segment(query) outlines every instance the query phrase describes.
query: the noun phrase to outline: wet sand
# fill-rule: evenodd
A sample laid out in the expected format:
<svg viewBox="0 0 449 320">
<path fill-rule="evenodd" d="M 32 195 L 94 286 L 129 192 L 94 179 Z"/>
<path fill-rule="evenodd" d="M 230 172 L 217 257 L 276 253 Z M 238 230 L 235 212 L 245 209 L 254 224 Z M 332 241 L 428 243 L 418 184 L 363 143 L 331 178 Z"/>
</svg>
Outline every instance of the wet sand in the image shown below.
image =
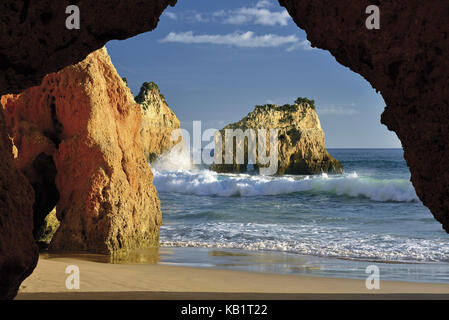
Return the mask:
<svg viewBox="0 0 449 320">
<path fill-rule="evenodd" d="M 380 290 L 366 290 L 365 280 L 360 280 L 294 275 L 286 275 L 239 271 L 184 267 L 155 264 L 109 264 L 70 257 L 47 258 L 41 257 L 37 267 L 32 275 L 24 281 L 16 299 L 201 299 L 360 299 L 449 299 L 449 284 L 404 282 L 398 281 L 380 281 Z M 64 272 L 69 265 L 76 265 L 80 271 L 80 289 L 66 289 L 66 280 L 69 275 Z"/>
</svg>

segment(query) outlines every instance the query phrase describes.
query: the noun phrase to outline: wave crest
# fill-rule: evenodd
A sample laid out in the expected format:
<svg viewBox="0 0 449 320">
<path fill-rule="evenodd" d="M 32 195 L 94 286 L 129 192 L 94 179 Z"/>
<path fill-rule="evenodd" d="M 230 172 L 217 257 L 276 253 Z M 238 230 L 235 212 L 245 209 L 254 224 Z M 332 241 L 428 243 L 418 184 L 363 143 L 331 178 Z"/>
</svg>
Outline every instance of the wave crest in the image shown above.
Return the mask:
<svg viewBox="0 0 449 320">
<path fill-rule="evenodd" d="M 332 176 L 324 174 L 318 176 L 296 177 L 289 176 L 279 177 L 253 176 L 245 174 L 218 174 L 209 170 L 202 170 L 190 171 L 186 170 L 166 171 L 154 170 L 154 184 L 159 192 L 171 192 L 204 196 L 216 196 L 223 197 L 240 196 L 245 197 L 278 195 L 305 192 L 312 192 L 333 194 L 338 196 L 359 197 L 364 197 L 374 201 L 386 202 L 387 201 L 406 202 L 419 201 L 412 184 L 406 179 L 378 179 L 370 177 L 359 177 L 356 173 Z"/>
</svg>

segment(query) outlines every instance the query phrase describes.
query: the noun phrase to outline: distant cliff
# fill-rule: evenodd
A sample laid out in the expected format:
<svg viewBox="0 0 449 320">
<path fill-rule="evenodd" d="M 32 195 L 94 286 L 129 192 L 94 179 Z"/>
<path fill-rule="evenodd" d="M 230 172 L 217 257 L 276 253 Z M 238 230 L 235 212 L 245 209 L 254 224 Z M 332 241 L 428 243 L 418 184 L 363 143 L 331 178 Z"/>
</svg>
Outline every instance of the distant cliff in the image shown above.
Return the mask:
<svg viewBox="0 0 449 320">
<path fill-rule="evenodd" d="M 315 110 L 314 101 L 303 98 L 298 98 L 292 106 L 288 104 L 281 106 L 272 104 L 260 106 L 256 106 L 254 110 L 241 120 L 235 123 L 229 124 L 220 131 L 222 138 L 222 164 L 212 164 L 211 169 L 218 172 L 244 172 L 248 170 L 248 156 L 245 156 L 244 163 L 240 164 L 236 163 L 236 149 L 233 150 L 234 164 L 224 164 L 225 144 L 225 129 L 240 129 L 244 131 L 248 129 L 278 129 L 278 165 L 277 174 L 318 174 L 323 172 L 328 173 L 343 173 L 343 167 L 340 162 L 331 156 L 327 151 L 325 147 L 324 133 L 321 127 L 319 119 Z M 258 156 L 254 167 L 257 171 L 261 167 Z M 246 140 L 244 143 L 245 154 L 247 154 L 248 148 Z M 268 144 L 269 137 L 267 137 L 267 146 Z"/>
<path fill-rule="evenodd" d="M 176 144 L 181 141 L 182 137 L 175 141 L 171 141 L 171 134 L 173 130 L 180 128 L 180 122 L 173 111 L 168 106 L 163 95 L 161 94 L 157 85 L 153 82 L 144 82 L 138 95 L 135 97 L 135 101 L 141 105 L 142 109 L 142 122 L 140 134 L 144 149 L 144 153 L 147 160 L 151 162 L 163 153 L 171 149 Z"/>
</svg>

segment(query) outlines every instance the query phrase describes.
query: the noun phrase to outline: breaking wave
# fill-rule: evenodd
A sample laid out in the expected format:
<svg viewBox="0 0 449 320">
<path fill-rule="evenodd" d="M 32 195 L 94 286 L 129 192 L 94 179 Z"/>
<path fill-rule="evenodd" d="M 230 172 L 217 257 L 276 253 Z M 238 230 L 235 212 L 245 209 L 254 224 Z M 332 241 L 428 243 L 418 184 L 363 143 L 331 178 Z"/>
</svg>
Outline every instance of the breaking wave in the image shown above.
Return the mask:
<svg viewBox="0 0 449 320">
<path fill-rule="evenodd" d="M 412 202 L 419 201 L 414 188 L 410 181 L 403 179 L 379 179 L 368 176 L 360 176 L 355 172 L 349 174 L 335 175 L 329 175 L 325 174 L 309 176 L 284 176 L 280 177 L 243 174 L 221 174 L 205 169 L 200 169 L 192 163 L 189 151 L 182 142 L 157 159 L 152 165 L 154 176 L 154 183 L 158 192 L 177 193 L 182 194 L 203 196 L 232 197 L 238 196 L 242 197 L 271 196 L 307 192 L 333 194 L 337 196 L 362 197 L 375 201 L 384 202 Z"/>
<path fill-rule="evenodd" d="M 246 174 L 220 174 L 207 170 L 191 170 L 159 171 L 154 168 L 154 184 L 159 192 L 171 192 L 203 196 L 211 196 L 226 197 L 239 196 L 244 197 L 280 195 L 305 192 L 324 193 L 350 197 L 363 197 L 375 201 L 385 202 L 389 201 L 402 202 L 419 201 L 412 184 L 404 179 L 378 179 L 370 177 L 359 177 L 356 173 L 332 176 L 325 174 L 314 176 L 289 176 L 279 177 L 253 176 Z"/>
</svg>

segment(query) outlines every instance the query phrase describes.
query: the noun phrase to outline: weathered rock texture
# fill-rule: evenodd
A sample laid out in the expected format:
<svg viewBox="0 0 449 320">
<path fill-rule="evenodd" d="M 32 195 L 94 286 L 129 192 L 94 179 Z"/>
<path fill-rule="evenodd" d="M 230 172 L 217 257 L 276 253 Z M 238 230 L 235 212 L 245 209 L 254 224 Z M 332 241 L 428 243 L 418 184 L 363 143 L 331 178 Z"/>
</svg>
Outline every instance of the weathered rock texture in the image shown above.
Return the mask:
<svg viewBox="0 0 449 320">
<path fill-rule="evenodd" d="M 61 126 L 56 117 L 56 111 L 54 101 L 54 97 L 44 97 L 44 101 L 36 100 L 42 92 L 36 95 L 37 89 L 33 89 L 33 94 L 24 94 L 20 96 L 10 95 L 5 95 L 1 97 L 1 102 L 3 106 L 8 130 L 8 134 L 11 138 L 13 143 L 13 152 L 17 166 L 27 178 L 34 190 L 35 195 L 33 209 L 33 234 L 36 239 L 38 231 L 43 223 L 46 216 L 55 206 L 60 197 L 55 184 L 56 170 L 52 156 L 55 151 L 60 138 Z"/>
<path fill-rule="evenodd" d="M 267 129 L 266 144 L 267 152 L 271 152 L 268 131 L 272 129 L 278 129 L 278 165 L 277 174 L 298 174 L 343 173 L 343 166 L 327 152 L 325 146 L 324 133 L 312 102 L 281 106 L 275 105 L 256 106 L 254 110 L 241 120 L 228 125 L 220 131 L 222 138 L 222 164 L 213 164 L 210 169 L 220 172 L 245 172 L 248 168 L 248 140 L 234 139 L 235 146 L 233 150 L 233 164 L 225 164 L 226 140 L 225 129 L 240 129 L 244 132 L 252 128 L 257 135 L 257 129 Z M 236 151 L 239 147 L 244 151 L 245 157 L 243 165 L 236 158 Z M 259 161 L 259 154 L 258 145 L 254 139 L 254 149 L 257 153 L 255 166 L 256 171 L 262 166 Z"/>
<path fill-rule="evenodd" d="M 131 249 L 153 246 L 157 244 L 161 215 L 160 206 L 156 191 L 152 183 L 152 172 L 144 157 L 140 136 L 141 122 L 141 108 L 134 100 L 129 89 L 118 75 L 104 48 L 91 54 L 84 60 L 57 73 L 47 75 L 40 86 L 31 88 L 18 95 L 6 95 L 2 99 L 9 131 L 17 149 L 17 165 L 29 179 L 36 192 L 36 202 L 42 204 L 42 208 L 34 208 L 39 217 L 35 221 L 35 231 L 39 232 L 47 215 L 56 203 L 56 212 L 61 224 L 50 244 L 50 248 L 58 250 L 87 250 L 93 252 L 121 254 Z"/>
<path fill-rule="evenodd" d="M 183 139 L 180 137 L 174 140 L 171 139 L 171 135 L 172 131 L 180 128 L 180 122 L 173 111 L 168 106 L 164 97 L 160 92 L 158 86 L 153 82 L 145 82 L 142 86 L 138 95 L 134 100 L 142 106 L 142 118 L 141 137 L 144 149 L 144 153 L 147 160 L 151 162 L 157 158 L 158 156 L 171 149 L 176 144 L 178 143 Z"/>
<path fill-rule="evenodd" d="M 81 61 L 90 53 L 102 47 L 110 39 L 124 39 L 155 28 L 162 12 L 169 5 L 174 5 L 177 0 L 87 0 L 77 1 L 81 14 L 81 30 L 69 30 L 65 28 L 65 21 L 68 15 L 64 13 L 69 1 L 51 0 L 30 1 L 4 0 L 0 3 L 0 95 L 19 92 L 24 89 L 40 84 L 45 75 Z M 14 297 L 20 282 L 35 268 L 38 252 L 32 235 L 33 225 L 33 201 L 32 188 L 14 164 L 10 153 L 11 143 L 7 136 L 3 116 L 0 115 L 0 172 L 0 194 L 1 199 L 0 214 L 0 299 Z"/>
<path fill-rule="evenodd" d="M 47 214 L 42 223 L 39 227 L 35 232 L 35 238 L 40 248 L 48 248 L 54 235 L 59 228 L 60 222 L 57 217 L 56 208 L 55 208 L 48 214 Z"/>
<path fill-rule="evenodd" d="M 72 1 L 50 0 L 31 1 L 3 0 L 0 5 L 0 94 L 14 93 L 32 86 L 39 85 L 45 75 L 81 61 L 90 53 L 104 46 L 106 42 L 112 39 L 124 39 L 155 28 L 164 9 L 169 5 L 175 5 L 176 0 L 88 0 Z M 66 7 L 70 4 L 76 4 L 80 10 L 80 30 L 67 30 L 66 25 L 66 20 L 69 16 L 66 12 Z"/>
<path fill-rule="evenodd" d="M 305 29 L 313 46 L 328 50 L 334 55 L 337 61 L 365 77 L 375 89 L 381 92 L 387 106 L 382 116 L 382 123 L 397 134 L 404 149 L 404 156 L 411 171 L 411 180 L 419 197 L 432 212 L 436 219 L 443 224 L 444 229 L 449 233 L 449 133 L 449 61 L 447 57 L 449 50 L 449 2 L 445 0 L 438 0 L 422 2 L 417 0 L 399 1 L 375 1 L 345 0 L 337 1 L 317 0 L 311 1 L 289 0 L 280 0 L 281 5 L 285 6 L 299 27 Z M 380 30 L 368 30 L 365 26 L 365 20 L 368 16 L 365 12 L 367 5 L 378 4 L 380 11 Z"/>
<path fill-rule="evenodd" d="M 37 263 L 38 255 L 38 249 L 34 241 L 32 233 L 33 227 L 33 213 L 32 208 L 34 196 L 33 190 L 24 176 L 17 170 L 13 160 L 12 145 L 10 140 L 6 133 L 6 129 L 3 114 L 0 109 L 0 224 L 0 298 L 6 299 L 10 299 L 14 297 L 22 281 L 31 274 Z"/>
<path fill-rule="evenodd" d="M 330 51 L 340 63 L 363 75 L 383 96 L 388 106 L 381 120 L 392 130 L 396 131 L 404 146 L 406 159 L 412 173 L 412 181 L 419 196 L 445 228 L 449 231 L 449 172 L 447 163 L 449 132 L 447 120 L 449 92 L 448 87 L 448 63 L 446 59 L 449 43 L 448 1 L 444 0 L 423 1 L 419 0 L 396 1 L 384 0 L 369 1 L 365 0 L 281 0 L 298 25 L 306 30 L 313 45 Z M 91 52 L 102 47 L 110 39 L 123 39 L 154 28 L 162 11 L 170 4 L 174 5 L 175 0 L 83 0 L 77 2 L 81 10 L 81 27 L 80 31 L 64 29 L 66 1 L 54 0 L 28 1 L 5 0 L 0 3 L 0 95 L 14 93 L 40 83 L 45 75 L 81 61 Z M 0 152 L 0 171 L 0 195 L 8 199 L 1 200 L 0 215 L 0 284 L 2 288 L 0 298 L 11 297 L 21 280 L 35 265 L 37 253 L 31 233 L 32 227 L 32 199 L 29 195 L 31 188 L 12 162 L 10 146 L 2 116 L 0 116 Z M 381 10 L 381 30 L 367 30 L 364 26 L 366 6 L 377 3 Z"/>
</svg>

